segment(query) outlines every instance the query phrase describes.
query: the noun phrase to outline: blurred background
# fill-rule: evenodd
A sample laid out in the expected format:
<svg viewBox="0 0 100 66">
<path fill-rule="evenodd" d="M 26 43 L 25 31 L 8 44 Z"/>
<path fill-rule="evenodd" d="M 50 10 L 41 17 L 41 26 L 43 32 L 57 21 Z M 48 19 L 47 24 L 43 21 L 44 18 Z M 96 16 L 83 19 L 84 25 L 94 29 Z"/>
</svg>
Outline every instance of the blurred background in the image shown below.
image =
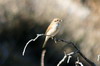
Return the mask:
<svg viewBox="0 0 100 66">
<path fill-rule="evenodd" d="M 100 0 L 0 0 L 0 66 L 40 66 L 40 61 L 42 49 L 42 45 L 45 37 L 41 37 L 36 40 L 35 42 L 31 42 L 27 48 L 25 54 L 25 56 L 22 56 L 22 52 L 25 45 L 29 40 L 35 38 L 37 33 L 38 34 L 41 33 L 45 33 L 45 31 L 48 26 L 52 20 L 52 19 L 57 17 L 62 19 L 63 20 L 61 29 L 59 33 L 56 37 L 75 42 L 85 56 L 92 61 L 98 66 L 100 66 L 100 61 L 97 61 L 97 56 L 100 55 Z M 61 48 L 63 47 L 67 44 L 59 43 L 55 44 L 54 41 L 53 41 L 50 39 L 47 44 L 46 49 L 47 47 L 47 51 L 45 59 L 45 65 L 48 66 L 56 66 L 59 61 L 63 58 L 63 50 L 66 50 L 67 54 L 68 53 L 72 51 L 75 50 L 72 46 L 68 45 L 65 49 Z M 74 57 L 70 62 L 71 63 L 67 64 L 66 61 L 62 64 L 62 66 L 69 65 L 74 66 L 74 63 L 76 59 L 76 57 Z M 89 66 L 89 65 L 85 60 L 80 57 L 80 58 L 84 65 Z"/>
</svg>

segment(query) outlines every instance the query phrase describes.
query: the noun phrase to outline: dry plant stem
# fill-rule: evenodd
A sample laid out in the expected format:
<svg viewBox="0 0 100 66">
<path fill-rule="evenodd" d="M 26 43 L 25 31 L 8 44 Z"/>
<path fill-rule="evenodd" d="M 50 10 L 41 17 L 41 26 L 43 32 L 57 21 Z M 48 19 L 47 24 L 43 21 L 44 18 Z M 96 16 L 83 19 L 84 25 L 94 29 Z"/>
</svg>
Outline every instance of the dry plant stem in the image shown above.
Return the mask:
<svg viewBox="0 0 100 66">
<path fill-rule="evenodd" d="M 42 52 L 41 59 L 41 66 L 44 66 L 44 59 L 46 51 L 45 48 Z"/>
<path fill-rule="evenodd" d="M 63 58 L 57 65 L 58 66 L 62 65 L 61 64 L 61 62 L 62 64 L 67 57 L 67 55 L 64 51 L 64 55 L 65 54 Z"/>
<path fill-rule="evenodd" d="M 67 54 L 68 58 L 67 63 L 69 63 L 70 59 L 71 59 L 73 54 L 74 54 L 74 52 L 70 52 L 72 53 Z"/>
<path fill-rule="evenodd" d="M 23 50 L 22 54 L 24 57 L 25 51 L 30 42 L 34 41 L 40 37 L 41 36 L 51 36 L 51 35 L 40 34 L 36 34 L 38 35 L 33 39 L 29 40 L 26 44 Z M 54 36 L 52 36 L 52 37 L 53 37 Z"/>
<path fill-rule="evenodd" d="M 73 56 L 79 52 L 77 51 L 73 51 L 75 52 L 72 52 L 68 54 L 67 53 L 68 58 L 67 63 L 69 63 L 69 62 L 72 57 Z"/>
<path fill-rule="evenodd" d="M 71 52 L 67 54 L 66 53 L 64 50 L 64 54 L 65 54 L 62 60 L 60 60 L 60 62 L 56 65 L 59 66 L 64 62 L 67 57 L 68 57 L 67 63 L 69 63 L 69 62 L 73 55 L 75 55 L 75 54 L 79 52 L 77 51 Z"/>
<path fill-rule="evenodd" d="M 85 66 L 80 62 L 76 61 L 75 65 L 76 63 L 76 66 L 80 65 L 78 66 Z"/>
<path fill-rule="evenodd" d="M 80 55 L 92 66 L 96 66 L 93 62 L 86 58 L 76 46 L 74 43 L 71 43 L 79 52 Z"/>
<path fill-rule="evenodd" d="M 53 41 L 54 40 L 58 42 L 63 42 L 69 44 L 71 44 L 78 52 L 91 66 L 97 66 L 95 64 L 84 56 L 74 43 L 72 42 L 61 39 L 56 39 L 58 38 L 53 37 Z M 29 40 L 26 44 L 23 50 L 22 56 L 23 55 L 24 56 L 26 48 L 31 41 L 35 41 L 37 39 L 41 36 L 50 36 L 52 35 L 39 34 L 37 34 L 36 38 Z M 42 61 L 40 61 L 44 63 L 43 64 L 45 63 Z M 65 45 L 65 47 L 66 47 L 66 46 Z M 45 55 L 44 54 L 44 56 L 45 56 Z M 43 60 L 44 60 L 44 59 L 43 58 Z"/>
<path fill-rule="evenodd" d="M 79 61 L 79 57 L 77 57 L 77 61 L 75 63 L 76 66 L 80 65 L 81 66 L 85 66 L 82 64 L 83 63 Z"/>
<path fill-rule="evenodd" d="M 63 42 L 69 44 L 71 44 L 78 52 L 91 66 L 96 66 L 93 62 L 86 58 L 77 47 L 73 42 L 67 41 L 62 39 L 58 39 L 54 38 L 55 40 L 59 42 Z M 65 45 L 65 47 L 66 47 L 66 46 Z"/>
<path fill-rule="evenodd" d="M 29 40 L 26 44 L 23 50 L 22 56 L 23 55 L 24 57 L 25 51 L 29 43 L 36 40 L 37 38 L 38 40 L 38 37 L 45 35 L 43 34 L 37 34 L 37 36 L 33 39 Z"/>
</svg>

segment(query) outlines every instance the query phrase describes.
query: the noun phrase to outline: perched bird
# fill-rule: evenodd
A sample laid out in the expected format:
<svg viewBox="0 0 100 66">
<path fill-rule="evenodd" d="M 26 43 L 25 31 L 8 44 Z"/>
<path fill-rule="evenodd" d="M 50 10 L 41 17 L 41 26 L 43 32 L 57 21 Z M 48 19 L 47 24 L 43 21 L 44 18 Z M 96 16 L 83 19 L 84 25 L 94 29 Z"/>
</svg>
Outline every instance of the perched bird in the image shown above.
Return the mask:
<svg viewBox="0 0 100 66">
<path fill-rule="evenodd" d="M 58 18 L 54 18 L 51 23 L 48 27 L 46 31 L 45 35 L 49 35 L 47 36 L 46 37 L 44 43 L 42 47 L 43 48 L 44 48 L 49 38 L 53 38 L 59 31 L 60 27 L 61 24 L 59 24 L 63 21 L 62 20 Z"/>
</svg>

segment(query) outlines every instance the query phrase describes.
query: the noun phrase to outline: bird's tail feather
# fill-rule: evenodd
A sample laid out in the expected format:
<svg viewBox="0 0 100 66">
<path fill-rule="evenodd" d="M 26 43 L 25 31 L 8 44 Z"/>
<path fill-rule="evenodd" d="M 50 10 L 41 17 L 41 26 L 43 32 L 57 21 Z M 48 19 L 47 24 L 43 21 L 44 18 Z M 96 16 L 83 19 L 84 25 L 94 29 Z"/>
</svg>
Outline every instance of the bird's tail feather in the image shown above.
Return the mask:
<svg viewBox="0 0 100 66">
<path fill-rule="evenodd" d="M 45 48 L 45 46 L 49 38 L 49 36 L 46 36 L 45 40 L 43 44 L 42 48 Z"/>
</svg>

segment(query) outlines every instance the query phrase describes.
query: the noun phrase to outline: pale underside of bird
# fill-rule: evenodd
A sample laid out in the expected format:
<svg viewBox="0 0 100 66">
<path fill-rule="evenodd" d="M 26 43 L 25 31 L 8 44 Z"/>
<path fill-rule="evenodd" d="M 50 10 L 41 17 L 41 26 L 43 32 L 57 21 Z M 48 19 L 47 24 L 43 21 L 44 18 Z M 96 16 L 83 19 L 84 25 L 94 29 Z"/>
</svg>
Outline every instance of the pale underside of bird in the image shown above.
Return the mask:
<svg viewBox="0 0 100 66">
<path fill-rule="evenodd" d="M 61 24 L 62 20 L 58 18 L 57 18 L 53 19 L 53 20 L 49 26 L 48 27 L 45 34 L 46 36 L 44 43 L 42 47 L 43 48 L 44 48 L 49 38 L 53 38 L 59 31 L 60 27 L 60 22 Z"/>
</svg>

